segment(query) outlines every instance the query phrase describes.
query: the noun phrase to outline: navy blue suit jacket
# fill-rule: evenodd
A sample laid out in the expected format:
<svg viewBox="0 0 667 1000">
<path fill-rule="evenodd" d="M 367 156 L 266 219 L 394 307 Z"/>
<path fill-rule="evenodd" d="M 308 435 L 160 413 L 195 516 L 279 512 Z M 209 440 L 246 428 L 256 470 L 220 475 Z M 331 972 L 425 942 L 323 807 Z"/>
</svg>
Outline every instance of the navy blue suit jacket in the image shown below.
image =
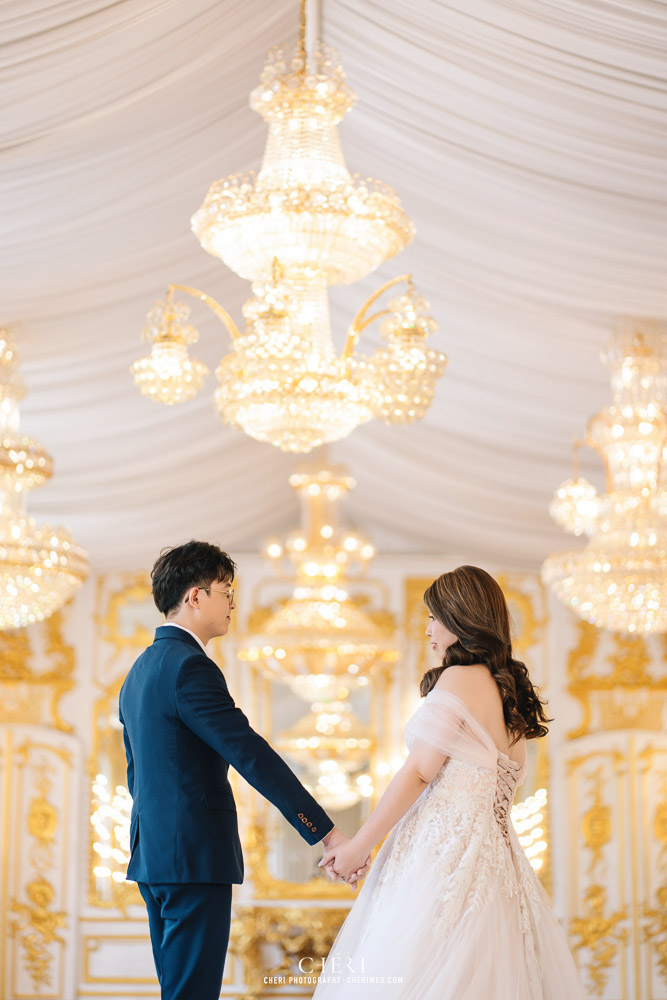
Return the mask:
<svg viewBox="0 0 667 1000">
<path fill-rule="evenodd" d="M 279 755 L 251 727 L 245 715 L 235 705 L 220 669 L 202 650 L 195 638 L 181 629 L 165 626 L 157 628 L 154 641 L 135 662 L 121 688 L 119 706 L 127 760 L 128 789 L 133 799 L 131 826 L 131 855 L 127 879 L 150 883 L 242 883 L 243 862 L 234 797 L 228 779 L 229 764 L 276 807 L 310 844 L 318 843 L 333 827 L 333 823 Z"/>
</svg>

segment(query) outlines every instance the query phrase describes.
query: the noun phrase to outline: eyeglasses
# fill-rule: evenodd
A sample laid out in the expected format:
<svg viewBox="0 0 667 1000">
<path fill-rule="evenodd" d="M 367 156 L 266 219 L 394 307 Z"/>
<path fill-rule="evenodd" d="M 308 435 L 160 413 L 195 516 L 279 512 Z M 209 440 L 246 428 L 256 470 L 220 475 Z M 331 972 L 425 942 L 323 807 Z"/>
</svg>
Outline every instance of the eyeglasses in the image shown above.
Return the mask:
<svg viewBox="0 0 667 1000">
<path fill-rule="evenodd" d="M 234 603 L 234 597 L 235 591 L 233 587 L 228 590 L 219 590 L 215 588 L 198 588 L 204 590 L 208 594 L 213 593 L 211 592 L 219 593 L 228 598 L 230 604 Z"/>
</svg>

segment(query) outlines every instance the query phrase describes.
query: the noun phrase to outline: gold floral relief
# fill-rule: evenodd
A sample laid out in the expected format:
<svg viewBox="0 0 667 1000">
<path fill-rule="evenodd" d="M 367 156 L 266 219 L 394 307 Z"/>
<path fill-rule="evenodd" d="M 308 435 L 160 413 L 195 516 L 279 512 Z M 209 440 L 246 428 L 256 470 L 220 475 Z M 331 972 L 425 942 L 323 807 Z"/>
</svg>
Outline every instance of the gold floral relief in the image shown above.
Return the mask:
<svg viewBox="0 0 667 1000">
<path fill-rule="evenodd" d="M 63 609 L 56 612 L 43 622 L 34 624 L 22 629 L 0 632 L 0 723 L 26 723 L 46 725 L 70 733 L 74 728 L 63 720 L 59 711 L 60 698 L 74 687 L 75 648 L 65 640 L 63 632 L 64 615 L 69 604 Z"/>
<path fill-rule="evenodd" d="M 42 876 L 28 883 L 25 889 L 29 903 L 12 902 L 10 910 L 18 915 L 18 919 L 10 921 L 10 935 L 18 938 L 24 951 L 24 964 L 36 991 L 52 985 L 52 969 L 53 955 L 46 946 L 54 941 L 63 946 L 66 942 L 57 932 L 59 928 L 66 927 L 67 915 L 64 911 L 52 911 L 50 907 L 55 895 L 55 891 L 51 883 Z"/>
<path fill-rule="evenodd" d="M 652 816 L 649 812 L 644 835 L 646 840 L 643 846 L 648 877 L 642 909 L 642 928 L 643 940 L 651 950 L 659 976 L 667 986 L 667 770 L 659 770 L 656 775 L 657 789 Z M 644 779 L 643 786 L 644 803 L 648 810 L 652 785 L 646 780 L 649 776 L 649 767 L 659 754 L 667 758 L 667 750 L 660 751 L 648 746 L 641 755 Z M 648 838 L 652 833 L 657 853 L 653 856 Z M 652 891 L 651 881 L 655 887 Z"/>
<path fill-rule="evenodd" d="M 588 803 L 580 814 L 575 804 L 574 815 L 580 817 L 581 849 L 574 843 L 575 867 L 572 877 L 575 908 L 581 907 L 580 913 L 574 916 L 570 923 L 573 952 L 583 952 L 583 969 L 590 996 L 601 997 L 608 983 L 612 967 L 629 940 L 628 911 L 621 894 L 620 904 L 615 910 L 609 904 L 610 872 L 606 848 L 615 841 L 614 812 L 604 793 L 611 787 L 617 787 L 620 792 L 624 760 L 622 753 L 601 751 L 571 760 L 568 766 L 570 781 L 586 786 Z M 579 849 L 585 867 L 586 885 L 580 887 L 578 881 L 579 860 L 575 856 Z M 610 784 L 610 767 L 616 780 L 615 784 Z M 616 803 L 616 809 L 621 810 L 620 798 Z"/>
<path fill-rule="evenodd" d="M 586 967 L 591 992 L 598 997 L 602 995 L 608 979 L 608 972 L 621 947 L 624 947 L 628 939 L 628 930 L 623 925 L 627 916 L 625 908 L 606 915 L 607 907 L 607 889 L 602 885 L 594 883 L 587 887 L 584 898 L 584 915 L 571 920 L 571 932 L 575 939 L 573 946 L 574 951 L 585 948 L 589 955 Z"/>
<path fill-rule="evenodd" d="M 611 806 L 602 803 L 603 768 L 599 767 L 591 774 L 591 780 L 593 784 L 593 804 L 582 816 L 581 827 L 584 843 L 591 853 L 588 871 L 592 872 L 603 860 L 603 848 L 612 838 Z"/>
<path fill-rule="evenodd" d="M 54 978 L 57 966 L 61 969 L 64 958 L 65 940 L 60 931 L 68 926 L 67 910 L 58 908 L 56 901 L 58 897 L 54 881 L 63 880 L 62 894 L 64 899 L 64 872 L 67 847 L 67 832 L 61 828 L 61 809 L 66 819 L 69 808 L 69 772 L 72 767 L 72 754 L 66 747 L 26 740 L 15 751 L 14 759 L 17 764 L 19 796 L 17 811 L 18 821 L 25 823 L 23 862 L 20 855 L 14 860 L 20 873 L 27 863 L 29 873 L 21 879 L 22 890 L 21 897 L 8 899 L 8 912 L 14 916 L 9 920 L 9 934 L 18 946 L 24 972 L 30 980 L 34 991 L 39 995 L 45 989 L 54 988 Z M 21 805 L 26 795 L 26 809 Z"/>
</svg>

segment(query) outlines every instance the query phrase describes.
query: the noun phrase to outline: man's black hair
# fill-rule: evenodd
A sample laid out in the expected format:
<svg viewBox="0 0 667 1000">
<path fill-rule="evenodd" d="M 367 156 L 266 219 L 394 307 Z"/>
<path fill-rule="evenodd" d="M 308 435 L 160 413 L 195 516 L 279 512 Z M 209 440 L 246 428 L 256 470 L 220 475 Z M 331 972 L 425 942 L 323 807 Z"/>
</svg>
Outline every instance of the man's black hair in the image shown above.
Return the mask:
<svg viewBox="0 0 667 1000">
<path fill-rule="evenodd" d="M 153 598 L 158 610 L 166 616 L 175 611 L 183 600 L 186 594 L 192 587 L 207 588 L 216 582 L 231 583 L 234 579 L 236 564 L 228 554 L 213 544 L 196 540 L 192 540 L 182 545 L 162 550 L 151 572 Z"/>
</svg>

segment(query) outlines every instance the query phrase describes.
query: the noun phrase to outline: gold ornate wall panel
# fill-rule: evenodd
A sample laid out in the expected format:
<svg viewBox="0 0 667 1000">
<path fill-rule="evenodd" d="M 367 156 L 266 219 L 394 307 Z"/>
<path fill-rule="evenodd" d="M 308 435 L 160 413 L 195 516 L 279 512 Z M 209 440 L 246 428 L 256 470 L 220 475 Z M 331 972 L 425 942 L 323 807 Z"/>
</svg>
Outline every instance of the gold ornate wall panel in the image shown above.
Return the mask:
<svg viewBox="0 0 667 1000">
<path fill-rule="evenodd" d="M 667 1000 L 667 737 L 621 732 L 577 741 L 568 748 L 567 774 L 571 828 L 570 927 L 571 941 L 590 997 L 602 1000 Z"/>
<path fill-rule="evenodd" d="M 125 760 L 117 714 L 117 694 L 129 667 L 148 642 L 161 619 L 153 607 L 147 575 L 110 576 L 98 581 L 94 632 L 90 626 L 92 589 L 84 589 L 73 606 L 47 623 L 7 637 L 0 658 L 0 752 L 0 934 L 2 938 L 0 1000 L 88 996 L 137 998 L 157 995 L 143 905 L 130 883 L 95 879 L 90 821 L 92 778 L 102 772 L 112 788 L 125 782 Z M 515 648 L 548 698 L 556 719 L 549 740 L 531 741 L 531 772 L 517 798 L 523 799 L 540 786 L 549 788 L 549 807 L 542 825 L 549 846 L 540 873 L 568 930 L 591 1000 L 667 1000 L 667 684 L 664 639 L 627 639 L 580 624 L 549 603 L 537 577 L 501 576 L 515 626 Z M 223 991 L 227 997 L 307 996 L 312 988 L 304 978 L 329 946 L 352 898 L 347 887 L 284 876 L 271 850 L 273 808 L 234 775 L 249 881 L 235 892 L 235 925 Z M 363 715 L 373 734 L 373 802 L 402 760 L 404 721 L 419 701 L 418 682 L 430 662 L 422 594 L 434 577 L 406 578 L 398 565 L 387 574 L 404 587 L 403 627 L 396 646 L 403 651 L 395 675 L 374 680 Z M 211 648 L 237 700 L 257 729 L 272 740 L 286 724 L 284 703 L 255 666 L 235 659 L 244 624 L 242 616 L 234 632 Z M 67 723 L 76 720 L 77 734 L 90 741 L 84 765 Z M 75 677 L 71 633 L 85 676 Z M 247 574 L 243 593 L 252 594 L 253 575 Z"/>
<path fill-rule="evenodd" d="M 658 1000 L 667 996 L 667 740 L 662 736 L 659 741 L 655 739 L 646 740 L 636 754 L 638 770 L 638 828 L 639 832 L 637 866 L 638 925 L 637 932 L 640 937 L 640 950 L 643 954 L 647 1000 Z"/>
<path fill-rule="evenodd" d="M 629 789 L 627 761 L 623 752 L 612 748 L 593 750 L 570 758 L 568 762 L 572 856 L 570 922 L 572 942 L 589 996 L 607 999 L 630 996 L 626 944 L 629 938 L 631 905 L 628 894 L 628 859 L 625 849 Z"/>
<path fill-rule="evenodd" d="M 76 847 L 79 823 L 78 786 L 81 764 L 78 741 L 65 733 L 39 726 L 6 726 L 0 729 L 2 816 L 2 869 L 0 873 L 0 936 L 3 943 L 2 968 L 0 976 L 0 1000 L 58 1000 L 75 995 L 75 973 L 74 962 L 76 937 L 77 889 L 82 872 Z"/>
</svg>

